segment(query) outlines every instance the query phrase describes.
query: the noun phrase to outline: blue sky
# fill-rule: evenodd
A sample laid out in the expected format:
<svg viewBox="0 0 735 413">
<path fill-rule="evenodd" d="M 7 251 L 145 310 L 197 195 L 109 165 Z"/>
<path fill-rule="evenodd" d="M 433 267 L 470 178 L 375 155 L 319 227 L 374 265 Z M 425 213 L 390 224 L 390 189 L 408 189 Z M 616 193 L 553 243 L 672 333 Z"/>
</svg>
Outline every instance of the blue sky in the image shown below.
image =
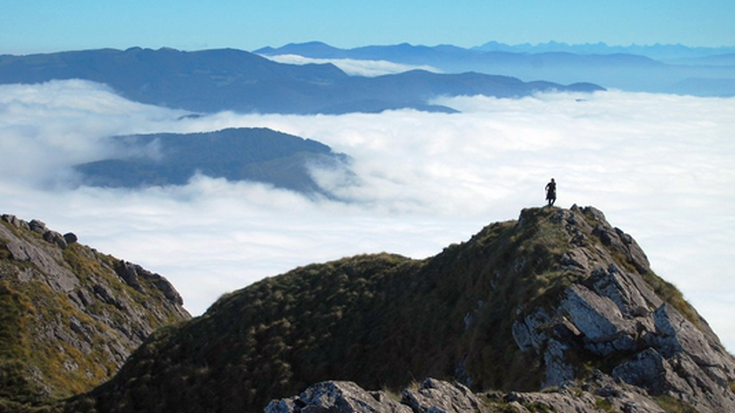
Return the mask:
<svg viewBox="0 0 735 413">
<path fill-rule="evenodd" d="M 424 45 L 451 44 L 466 47 L 476 46 L 492 40 L 513 44 L 555 41 L 571 43 L 595 43 L 601 41 L 613 45 L 646 44 L 684 44 L 690 46 L 735 46 L 735 2 L 728 0 L 639 0 L 635 1 L 555 0 L 457 0 L 453 1 L 385 0 L 358 1 L 352 0 L 254 0 L 250 1 L 134 0 L 121 1 L 77 0 L 64 1 L 34 0 L 0 0 L 0 53 L 19 54 L 110 47 L 123 49 L 134 46 L 157 48 L 165 46 L 185 50 L 231 47 L 246 50 L 289 43 L 317 40 L 345 48 L 374 44 L 393 44 L 405 42 Z"/>
</svg>

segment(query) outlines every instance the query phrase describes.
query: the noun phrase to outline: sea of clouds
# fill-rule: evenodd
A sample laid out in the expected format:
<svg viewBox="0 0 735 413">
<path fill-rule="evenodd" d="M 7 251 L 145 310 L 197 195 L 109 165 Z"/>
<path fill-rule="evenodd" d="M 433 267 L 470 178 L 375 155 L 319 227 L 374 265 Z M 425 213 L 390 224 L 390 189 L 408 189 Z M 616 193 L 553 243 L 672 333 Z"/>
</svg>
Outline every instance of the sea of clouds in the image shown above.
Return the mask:
<svg viewBox="0 0 735 413">
<path fill-rule="evenodd" d="M 10 213 L 27 220 L 40 219 L 57 232 L 75 232 L 82 243 L 164 275 L 175 284 L 193 315 L 201 314 L 220 295 L 299 266 L 364 253 L 388 251 L 419 259 L 434 255 L 450 244 L 466 241 L 490 222 L 516 219 L 522 208 L 544 205 L 544 186 L 552 176 L 558 183 L 558 206 L 591 205 L 603 210 L 611 224 L 631 234 L 647 253 L 655 272 L 679 287 L 709 322 L 731 352 L 735 351 L 735 274 L 731 261 L 735 244 L 735 100 L 608 91 L 591 94 L 545 94 L 519 99 L 499 99 L 480 96 L 438 99 L 436 103 L 459 109 L 461 114 L 430 114 L 410 110 L 335 116 L 246 115 L 227 112 L 195 118 L 183 117 L 187 112 L 134 103 L 119 97 L 102 85 L 81 81 L 57 81 L 39 85 L 0 85 L 0 213 Z M 135 133 L 212 131 L 228 127 L 266 127 L 319 141 L 351 156 L 358 182 L 351 184 L 340 172 L 315 170 L 314 176 L 339 197 L 339 201 L 307 197 L 259 183 L 237 183 L 195 175 L 188 185 L 131 190 L 80 187 L 70 165 L 107 158 L 120 149 L 110 145 L 107 136 Z"/>
</svg>

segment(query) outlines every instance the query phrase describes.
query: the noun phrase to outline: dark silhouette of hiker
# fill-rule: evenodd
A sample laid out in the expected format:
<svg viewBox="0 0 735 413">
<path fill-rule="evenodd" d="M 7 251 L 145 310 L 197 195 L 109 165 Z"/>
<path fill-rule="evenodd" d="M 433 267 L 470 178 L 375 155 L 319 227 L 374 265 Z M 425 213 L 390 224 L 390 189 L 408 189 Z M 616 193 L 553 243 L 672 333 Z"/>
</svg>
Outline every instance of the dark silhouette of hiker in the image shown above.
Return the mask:
<svg viewBox="0 0 735 413">
<path fill-rule="evenodd" d="M 546 190 L 546 199 L 548 202 L 548 206 L 553 206 L 556 199 L 556 184 L 554 178 L 551 178 L 551 181 L 547 184 L 545 188 Z"/>
</svg>

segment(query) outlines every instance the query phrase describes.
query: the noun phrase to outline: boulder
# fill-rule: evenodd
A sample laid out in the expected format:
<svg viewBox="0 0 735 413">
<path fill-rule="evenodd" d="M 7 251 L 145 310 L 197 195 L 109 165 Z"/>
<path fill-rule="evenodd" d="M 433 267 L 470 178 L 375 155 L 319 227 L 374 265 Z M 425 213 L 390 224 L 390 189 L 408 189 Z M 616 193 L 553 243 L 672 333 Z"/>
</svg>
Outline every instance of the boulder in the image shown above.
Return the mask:
<svg viewBox="0 0 735 413">
<path fill-rule="evenodd" d="M 45 223 L 39 220 L 34 219 L 30 221 L 29 226 L 31 230 L 32 231 L 37 233 L 42 234 L 47 231 L 47 228 Z"/>
<path fill-rule="evenodd" d="M 70 232 L 63 235 L 64 240 L 68 243 L 66 244 L 72 244 L 77 242 L 78 241 L 78 237 L 73 233 Z"/>
<path fill-rule="evenodd" d="M 59 233 L 55 231 L 48 230 L 43 233 L 44 240 L 50 243 L 58 246 L 62 249 L 67 249 L 68 244 L 65 238 Z"/>
</svg>

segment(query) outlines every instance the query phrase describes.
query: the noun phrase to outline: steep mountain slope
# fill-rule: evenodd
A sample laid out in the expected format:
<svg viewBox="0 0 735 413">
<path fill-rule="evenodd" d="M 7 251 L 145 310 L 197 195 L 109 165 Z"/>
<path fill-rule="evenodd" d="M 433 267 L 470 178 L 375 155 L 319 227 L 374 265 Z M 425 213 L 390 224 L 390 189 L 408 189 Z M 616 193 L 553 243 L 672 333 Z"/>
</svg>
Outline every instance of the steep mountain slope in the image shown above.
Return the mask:
<svg viewBox="0 0 735 413">
<path fill-rule="evenodd" d="M 165 133 L 126 136 L 109 138 L 120 148 L 115 152 L 121 157 L 78 165 L 74 168 L 83 174 L 83 182 L 88 185 L 115 187 L 132 187 L 156 185 L 183 185 L 197 172 L 215 178 L 222 177 L 232 181 L 248 180 L 268 183 L 276 186 L 309 194 L 318 193 L 330 195 L 311 178 L 310 167 L 348 169 L 345 155 L 335 153 L 327 146 L 315 141 L 263 128 L 232 128 L 212 132 L 183 134 Z"/>
<path fill-rule="evenodd" d="M 575 207 L 571 209 L 539 208 L 523 210 L 518 220 L 491 224 L 463 244 L 451 245 L 435 256 L 421 261 L 388 254 L 357 256 L 323 264 L 310 265 L 257 283 L 222 297 L 201 317 L 157 332 L 135 352 L 114 380 L 68 404 L 68 411 L 144 412 L 165 411 L 188 412 L 260 412 L 270 400 L 296 394 L 311 384 L 326 380 L 350 380 L 367 389 L 397 389 L 423 377 L 457 380 L 476 390 L 534 391 L 550 386 L 608 389 L 600 397 L 615 405 L 623 395 L 634 395 L 652 406 L 669 404 L 702 412 L 732 411 L 735 407 L 735 359 L 727 353 L 703 319 L 683 299 L 679 291 L 652 273 L 645 255 L 629 235 L 609 224 L 599 210 Z"/>
<path fill-rule="evenodd" d="M 3 215 L 0 224 L 0 411 L 21 411 L 24 406 L 40 406 L 50 401 L 82 393 L 111 378 L 123 364 L 131 352 L 159 327 L 189 319 L 190 315 L 183 309 L 181 297 L 167 280 L 138 266 L 101 253 L 77 242 L 75 234 L 62 235 L 49 229 L 40 221 L 27 222 L 10 215 Z"/>
<path fill-rule="evenodd" d="M 590 91 L 603 90 L 600 86 L 588 84 L 566 86 L 552 83 L 527 84 L 516 79 L 502 76 L 475 75 L 481 89 L 467 88 L 464 79 L 453 75 L 427 76 L 419 72 L 397 78 L 393 75 L 370 78 L 350 77 L 332 64 L 298 66 L 277 63 L 248 52 L 228 49 L 186 52 L 169 49 L 156 50 L 133 48 L 123 51 L 109 49 L 22 56 L 0 55 L 0 84 L 45 82 L 56 79 L 83 79 L 106 84 L 125 97 L 140 102 L 201 112 L 213 112 L 227 110 L 242 112 L 314 114 L 318 113 L 379 112 L 387 109 L 410 108 L 437 111 L 453 111 L 445 107 L 428 105 L 427 99 L 443 95 L 454 96 L 461 93 L 482 94 L 493 96 L 524 96 L 544 90 L 561 90 Z M 404 81 L 410 81 L 408 88 L 402 85 Z M 491 85 L 501 86 L 497 91 Z"/>
</svg>

